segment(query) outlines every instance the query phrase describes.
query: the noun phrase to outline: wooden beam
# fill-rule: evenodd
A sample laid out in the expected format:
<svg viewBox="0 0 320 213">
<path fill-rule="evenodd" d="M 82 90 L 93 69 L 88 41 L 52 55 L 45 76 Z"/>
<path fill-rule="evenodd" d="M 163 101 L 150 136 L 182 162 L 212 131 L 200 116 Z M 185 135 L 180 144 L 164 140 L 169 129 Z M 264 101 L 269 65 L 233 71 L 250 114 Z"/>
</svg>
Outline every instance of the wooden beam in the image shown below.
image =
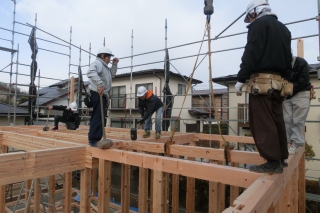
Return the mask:
<svg viewBox="0 0 320 213">
<path fill-rule="evenodd" d="M 172 213 L 179 213 L 179 175 L 175 174 L 172 174 Z"/>
<path fill-rule="evenodd" d="M 88 169 L 86 168 L 81 170 L 80 187 L 80 213 L 86 213 L 90 212 L 90 194 L 91 186 L 90 188 L 91 178 L 91 169 Z"/>
<path fill-rule="evenodd" d="M 110 206 L 111 190 L 112 162 L 111 161 L 101 160 L 100 158 L 99 163 L 99 177 L 98 184 L 99 182 L 98 191 L 98 209 L 100 213 L 109 213 Z"/>
<path fill-rule="evenodd" d="M 190 177 L 227 184 L 246 188 L 250 186 L 261 174 L 251 172 L 245 169 L 228 167 L 220 165 L 214 165 L 206 163 L 165 157 L 161 156 L 157 156 L 127 151 L 113 149 L 103 150 L 91 147 L 87 147 L 87 149 L 95 149 L 92 152 L 92 157 L 108 160 L 120 163 L 124 163 L 130 165 L 146 168 L 158 171 L 166 172 L 174 174 L 178 174 Z M 237 174 L 237 178 L 233 177 Z"/>
<path fill-rule="evenodd" d="M 50 149 L 38 151 L 34 151 L 23 153 L 9 153 L 0 155 L 0 185 L 3 185 L 41 177 L 67 172 L 73 171 L 84 168 L 85 162 L 85 147 L 81 146 L 82 147 L 74 147 Z M 13 168 L 12 165 L 16 165 Z"/>
<path fill-rule="evenodd" d="M 290 188 L 290 183 L 287 183 L 284 189 L 281 194 L 279 201 L 279 213 L 290 213 L 290 199 L 291 195 L 290 192 L 291 186 Z"/>
<path fill-rule="evenodd" d="M 236 199 L 232 205 L 222 213 L 242 213 L 267 212 L 270 206 L 276 204 L 280 197 L 281 193 L 288 182 L 290 181 L 295 168 L 297 167 L 299 161 L 304 154 L 304 152 L 300 151 L 298 153 L 289 156 L 288 163 L 289 161 L 289 166 L 284 169 L 283 173 L 279 174 L 264 174 L 259 178 Z"/>
<path fill-rule="evenodd" d="M 129 212 L 130 206 L 130 166 L 125 164 L 122 164 L 121 167 L 121 211 L 122 213 L 126 213 Z"/>
<path fill-rule="evenodd" d="M 71 210 L 71 203 L 72 185 L 72 172 L 66 172 L 68 173 L 64 173 L 63 186 L 63 199 L 62 197 L 63 203 L 63 212 L 70 212 Z"/>
</svg>

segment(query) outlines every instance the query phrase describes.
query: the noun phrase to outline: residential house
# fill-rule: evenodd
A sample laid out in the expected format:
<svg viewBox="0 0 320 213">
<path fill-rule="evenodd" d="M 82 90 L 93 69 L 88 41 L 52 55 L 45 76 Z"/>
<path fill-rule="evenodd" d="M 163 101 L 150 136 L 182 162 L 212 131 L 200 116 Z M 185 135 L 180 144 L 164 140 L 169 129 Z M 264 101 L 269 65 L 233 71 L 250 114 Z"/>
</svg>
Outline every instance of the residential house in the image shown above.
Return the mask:
<svg viewBox="0 0 320 213">
<path fill-rule="evenodd" d="M 111 92 L 111 104 L 109 108 L 110 114 L 108 119 L 111 127 L 130 127 L 133 120 L 133 125 L 137 123 L 136 121 L 141 118 L 141 116 L 138 110 L 138 100 L 136 96 L 138 86 L 144 86 L 148 89 L 154 91 L 152 92 L 163 100 L 163 95 L 162 90 L 165 84 L 164 69 L 150 69 L 148 70 L 137 71 L 132 73 L 132 80 L 130 79 L 131 73 L 118 74 L 113 80 Z M 182 76 L 176 73 L 170 72 L 169 82 L 169 86 L 173 95 L 174 99 L 169 131 L 172 131 L 179 116 L 180 110 L 182 108 L 180 117 L 181 117 L 180 121 L 177 124 L 177 131 L 186 132 L 188 126 L 196 124 L 196 115 L 190 112 L 192 105 L 192 93 L 191 89 L 189 90 L 184 103 L 183 103 L 189 79 L 187 76 Z M 202 81 L 196 79 L 192 79 L 192 85 L 200 84 Z M 154 129 L 154 124 L 152 128 Z"/>
<path fill-rule="evenodd" d="M 241 135 L 250 134 L 250 131 L 248 123 L 248 110 L 247 105 L 248 99 L 248 95 L 243 92 L 242 96 L 237 96 L 234 91 L 236 91 L 234 87 L 237 81 L 237 75 L 230 75 L 226 76 L 223 76 L 211 79 L 213 82 L 224 86 L 227 85 L 227 89 L 229 93 L 228 106 L 229 104 L 229 130 L 236 130 L 236 134 L 234 131 L 229 131 L 229 135 Z M 312 84 L 315 88 L 317 98 L 311 101 L 311 105 L 310 109 L 305 126 L 305 139 L 309 144 L 313 146 L 313 150 L 316 154 L 316 158 L 320 158 L 320 112 L 319 107 L 320 87 L 320 82 L 317 76 L 317 72 L 320 68 L 320 64 L 310 64 L 310 80 Z M 307 171 L 307 175 L 311 177 L 320 177 L 320 172 L 315 170 L 314 168 L 319 168 L 319 161 L 308 161 L 306 167 Z M 243 91 L 246 89 L 247 83 L 243 87 Z"/>
<path fill-rule="evenodd" d="M 17 125 L 25 125 L 26 119 L 29 117 L 28 112 L 27 110 L 19 107 L 9 106 L 9 105 L 4 103 L 0 103 L 0 126 L 4 126 L 13 125 L 15 121 L 16 126 Z M 8 113 L 9 111 L 10 121 L 8 125 L 8 122 Z"/>
</svg>

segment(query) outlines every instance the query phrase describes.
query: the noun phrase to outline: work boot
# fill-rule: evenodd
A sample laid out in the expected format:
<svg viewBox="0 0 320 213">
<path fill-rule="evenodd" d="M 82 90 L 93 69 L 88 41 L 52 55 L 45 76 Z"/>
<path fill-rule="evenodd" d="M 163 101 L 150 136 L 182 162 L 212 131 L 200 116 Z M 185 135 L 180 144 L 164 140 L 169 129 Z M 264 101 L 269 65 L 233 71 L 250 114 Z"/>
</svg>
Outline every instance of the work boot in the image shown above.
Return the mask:
<svg viewBox="0 0 320 213">
<path fill-rule="evenodd" d="M 269 161 L 265 163 L 258 166 L 250 166 L 249 169 L 250 171 L 260 173 L 281 173 L 283 172 L 283 168 L 280 162 L 280 161 Z"/>
<path fill-rule="evenodd" d="M 147 138 L 150 137 L 150 132 L 149 131 L 145 131 L 145 135 L 144 133 L 143 138 Z"/>
<path fill-rule="evenodd" d="M 56 126 L 55 125 L 53 129 L 52 127 L 52 130 L 58 130 L 58 127 Z"/>
<path fill-rule="evenodd" d="M 160 132 L 156 132 L 155 137 L 157 139 L 159 139 L 161 135 L 161 133 Z"/>
<path fill-rule="evenodd" d="M 281 159 L 281 163 L 282 167 L 287 167 L 288 165 L 287 161 L 285 160 L 287 159 Z"/>
<path fill-rule="evenodd" d="M 299 146 L 295 145 L 296 144 L 291 144 L 288 149 L 288 151 L 290 155 L 293 154 L 297 153 L 299 150 Z"/>
</svg>

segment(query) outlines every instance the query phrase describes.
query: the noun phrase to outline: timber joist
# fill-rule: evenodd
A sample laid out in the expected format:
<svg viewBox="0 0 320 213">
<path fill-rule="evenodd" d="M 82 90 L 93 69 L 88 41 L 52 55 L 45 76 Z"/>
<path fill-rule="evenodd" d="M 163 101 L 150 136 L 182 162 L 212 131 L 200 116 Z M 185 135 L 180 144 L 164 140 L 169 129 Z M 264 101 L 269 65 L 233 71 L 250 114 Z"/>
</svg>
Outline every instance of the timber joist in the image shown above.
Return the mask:
<svg viewBox="0 0 320 213">
<path fill-rule="evenodd" d="M 60 174 L 65 176 L 64 185 L 63 212 L 69 212 L 73 203 L 70 196 L 71 186 L 71 172 L 81 170 L 81 198 L 79 206 L 80 212 L 90 212 L 92 198 L 89 192 L 98 190 L 99 195 L 98 206 L 93 208 L 101 212 L 108 212 L 112 204 L 105 201 L 110 200 L 111 190 L 112 162 L 120 163 L 124 172 L 121 182 L 125 185 L 121 187 L 123 205 L 121 212 L 128 210 L 130 205 L 129 198 L 130 178 L 139 178 L 139 212 L 168 212 L 166 201 L 171 197 L 170 205 L 177 210 L 179 203 L 179 176 L 187 176 L 189 189 L 187 193 L 187 212 L 194 212 L 195 179 L 201 179 L 209 182 L 209 212 L 243 213 L 252 212 L 303 212 L 305 203 L 303 202 L 305 194 L 302 189 L 304 185 L 304 156 L 303 151 L 289 157 L 288 161 L 289 165 L 282 174 L 261 174 L 251 172 L 243 166 L 249 164 L 258 165 L 265 162 L 257 152 L 251 152 L 236 150 L 229 150 L 230 160 L 229 165 L 225 165 L 224 145 L 220 135 L 213 135 L 190 133 L 176 133 L 173 138 L 174 143 L 169 144 L 165 154 L 165 146 L 171 138 L 171 132 L 163 132 L 160 139 L 155 139 L 153 131 L 150 138 L 142 138 L 144 130 L 137 130 L 137 141 L 130 140 L 130 129 L 118 128 L 106 128 L 106 136 L 115 143 L 110 149 L 104 150 L 88 146 L 88 126 L 81 126 L 77 131 L 68 130 L 62 126 L 56 131 L 43 131 L 41 126 L 13 126 L 9 127 L 0 127 L 0 156 L 0 197 L 0 212 L 6 212 L 3 204 L 4 190 L 5 185 L 31 179 Z M 254 144 L 252 137 L 233 136 L 224 135 L 225 140 L 229 143 L 235 143 Z M 221 144 L 219 148 L 195 146 L 202 141 L 213 141 Z M 225 207 L 225 185 L 230 185 L 230 207 Z M 129 177 L 130 166 L 139 167 L 139 177 Z M 172 175 L 172 190 L 168 189 L 168 175 Z M 98 170 L 99 171 L 98 184 L 93 174 Z M 20 150 L 14 153 L 5 153 L 12 148 Z M 247 189 L 240 195 L 239 187 Z M 149 178 L 151 182 L 149 188 L 146 182 Z M 151 169 L 150 178 L 147 171 Z M 294 192 L 288 195 L 287 191 Z M 169 197 L 169 192 L 173 193 Z"/>
</svg>

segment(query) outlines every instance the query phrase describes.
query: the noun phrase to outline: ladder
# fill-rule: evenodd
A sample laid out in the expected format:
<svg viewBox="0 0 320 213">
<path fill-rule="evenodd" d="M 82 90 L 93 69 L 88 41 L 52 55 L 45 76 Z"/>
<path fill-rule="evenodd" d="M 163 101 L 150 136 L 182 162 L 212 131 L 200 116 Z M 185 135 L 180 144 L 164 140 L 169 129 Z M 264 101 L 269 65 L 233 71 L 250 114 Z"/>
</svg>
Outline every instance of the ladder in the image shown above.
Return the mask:
<svg viewBox="0 0 320 213">
<path fill-rule="evenodd" d="M 38 178 L 38 181 L 37 181 L 40 192 L 40 203 L 42 204 L 43 210 L 44 213 L 46 212 L 46 206 L 50 207 L 50 205 L 53 209 L 53 212 L 56 213 L 56 210 L 54 202 L 46 177 L 42 178 Z M 26 181 L 23 182 L 18 198 L 13 210 L 13 213 L 15 213 L 18 205 L 20 203 L 25 205 L 25 209 L 24 213 L 27 213 L 30 207 L 30 204 L 33 191 L 34 193 L 35 183 L 37 179 L 33 179 L 31 185 L 30 190 L 25 188 L 26 182 Z M 21 201 L 21 196 L 24 190 L 26 193 L 28 190 L 29 194 L 29 195 L 26 202 L 22 200 Z M 42 189 L 41 186 L 45 186 L 47 188 L 48 192 L 49 193 L 42 193 Z M 46 202 L 44 201 L 44 197 L 46 197 L 48 198 L 48 202 Z M 44 184 L 41 184 L 41 179 L 44 179 Z M 48 203 L 50 199 L 52 203 Z"/>
</svg>

